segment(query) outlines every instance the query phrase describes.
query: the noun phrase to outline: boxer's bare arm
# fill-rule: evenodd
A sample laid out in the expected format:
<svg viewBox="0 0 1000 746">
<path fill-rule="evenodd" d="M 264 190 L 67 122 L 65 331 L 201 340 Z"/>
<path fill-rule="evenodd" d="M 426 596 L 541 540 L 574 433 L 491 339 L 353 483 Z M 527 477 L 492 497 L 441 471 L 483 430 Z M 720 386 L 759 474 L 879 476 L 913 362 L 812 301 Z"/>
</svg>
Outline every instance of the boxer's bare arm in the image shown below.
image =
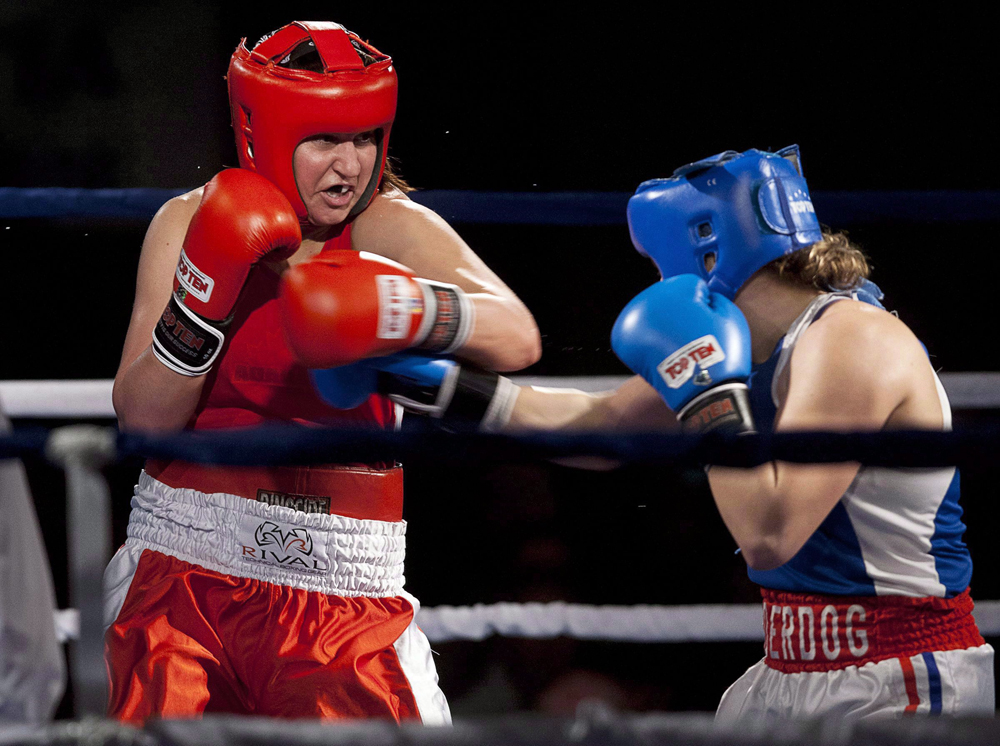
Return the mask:
<svg viewBox="0 0 1000 746">
<path fill-rule="evenodd" d="M 509 432 L 553 431 L 582 432 L 668 432 L 677 429 L 678 425 L 675 414 L 666 406 L 659 394 L 640 377 L 636 376 L 626 381 L 616 390 L 591 394 L 580 390 L 537 387 L 522 387 L 505 430 Z M 568 467 L 592 470 L 608 470 L 619 466 L 617 462 L 598 457 L 583 456 L 555 460 Z"/>
<path fill-rule="evenodd" d="M 858 311 L 846 302 L 836 305 L 802 335 L 791 358 L 786 395 L 776 418 L 775 432 L 831 430 L 838 431 L 879 430 L 888 427 L 932 427 L 933 421 L 916 421 L 912 416 L 896 422 L 897 415 L 908 410 L 915 393 L 915 384 L 923 375 L 922 387 L 934 389 L 933 374 L 921 347 L 910 331 L 891 315 L 877 310 Z M 711 468 L 708 480 L 722 517 L 751 567 L 763 570 L 775 568 L 791 559 L 819 526 L 847 490 L 860 468 L 858 463 L 812 465 L 772 462 L 753 469 Z M 941 422 L 939 405 L 935 403 L 938 428 Z"/>
<path fill-rule="evenodd" d="M 678 428 L 675 415 L 665 404 L 659 394 L 640 377 L 636 376 L 623 383 L 617 390 L 598 393 L 589 393 L 577 390 L 522 386 L 506 429 L 510 431 L 548 430 L 625 432 L 648 431 L 670 431 Z"/>
<path fill-rule="evenodd" d="M 533 317 L 523 303 L 484 263 L 446 221 L 432 211 L 408 199 L 404 194 L 394 191 L 377 197 L 367 209 L 356 218 L 352 230 L 353 248 L 379 254 L 409 267 L 417 276 L 455 284 L 467 292 L 475 307 L 476 322 L 469 340 L 457 354 L 464 359 L 491 370 L 504 371 L 520 370 L 537 361 L 541 354 L 540 334 Z"/>
<path fill-rule="evenodd" d="M 160 209 L 150 224 L 141 250 L 133 309 L 113 392 L 113 401 L 121 430 L 169 431 L 182 429 L 194 411 L 200 396 L 205 376 L 189 377 L 173 372 L 155 358 L 151 350 L 152 333 L 158 319 L 167 305 L 172 291 L 173 279 L 185 233 L 201 198 L 201 189 L 170 200 Z"/>
</svg>

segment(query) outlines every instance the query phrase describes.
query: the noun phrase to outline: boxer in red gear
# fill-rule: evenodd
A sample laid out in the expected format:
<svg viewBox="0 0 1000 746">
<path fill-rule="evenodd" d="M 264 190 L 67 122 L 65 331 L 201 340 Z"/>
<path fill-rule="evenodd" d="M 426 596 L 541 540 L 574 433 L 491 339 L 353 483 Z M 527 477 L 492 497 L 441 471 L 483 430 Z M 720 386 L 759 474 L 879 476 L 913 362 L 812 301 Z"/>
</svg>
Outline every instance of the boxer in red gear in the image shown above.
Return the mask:
<svg viewBox="0 0 1000 746">
<path fill-rule="evenodd" d="M 466 329 L 431 342 L 452 346 L 454 355 L 493 370 L 518 370 L 539 358 L 540 342 L 536 324 L 523 304 L 439 216 L 407 199 L 408 186 L 387 167 L 388 138 L 395 114 L 396 78 L 393 60 L 335 23 L 299 22 L 279 29 L 250 50 L 242 41 L 233 56 L 228 77 L 240 168 L 219 173 L 207 186 L 166 202 L 149 226 L 140 258 L 133 312 L 114 386 L 114 404 L 122 430 L 163 432 L 249 427 L 272 421 L 391 428 L 397 426 L 395 405 L 377 395 L 352 410 L 336 410 L 320 400 L 284 334 L 278 299 L 282 276 L 321 255 L 355 258 L 361 251 L 403 267 L 394 274 L 419 288 L 445 289 L 465 305 Z M 110 678 L 109 715 L 137 724 L 154 717 L 196 717 L 205 712 L 329 718 L 369 717 L 443 723 L 451 721 L 425 638 L 412 622 L 418 603 L 403 588 L 402 469 L 393 464 L 338 464 L 309 467 L 238 469 L 149 460 L 135 488 L 127 540 L 105 572 L 106 656 Z M 378 328 L 353 295 L 340 293 L 347 319 L 364 328 Z M 438 324 L 448 315 L 425 299 Z M 406 343 L 428 344 L 414 335 Z"/>
</svg>

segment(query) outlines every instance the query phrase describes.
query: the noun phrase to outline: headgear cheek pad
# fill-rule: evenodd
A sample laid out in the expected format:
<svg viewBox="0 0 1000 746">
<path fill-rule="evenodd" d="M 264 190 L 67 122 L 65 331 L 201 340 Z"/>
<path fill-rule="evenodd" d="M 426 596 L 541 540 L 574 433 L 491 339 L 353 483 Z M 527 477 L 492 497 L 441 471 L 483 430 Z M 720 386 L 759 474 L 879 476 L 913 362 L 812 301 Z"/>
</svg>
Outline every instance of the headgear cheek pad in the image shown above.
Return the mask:
<svg viewBox="0 0 1000 746">
<path fill-rule="evenodd" d="M 324 134 L 376 131 L 378 148 L 375 168 L 366 188 L 351 213 L 361 212 L 373 198 L 385 167 L 389 136 L 396 109 L 397 79 L 392 60 L 335 22 L 302 22 L 286 25 L 248 50 L 244 38 L 232 56 L 227 77 L 240 166 L 265 176 L 286 195 L 301 220 L 307 220 L 307 211 L 296 184 L 292 160 L 295 149 L 306 138 Z M 288 60 L 309 44 L 318 56 L 323 72 L 289 68 Z"/>
<path fill-rule="evenodd" d="M 798 145 L 793 145 L 773 153 L 752 149 L 742 153 L 728 151 L 677 169 L 671 178 L 650 180 L 641 184 L 628 202 L 627 215 L 632 242 L 638 251 L 654 261 L 664 279 L 681 274 L 694 274 L 706 280 L 710 289 L 732 299 L 751 275 L 775 259 L 820 241 L 822 234 L 800 166 Z M 715 255 L 712 270 L 706 269 L 706 256 Z"/>
</svg>

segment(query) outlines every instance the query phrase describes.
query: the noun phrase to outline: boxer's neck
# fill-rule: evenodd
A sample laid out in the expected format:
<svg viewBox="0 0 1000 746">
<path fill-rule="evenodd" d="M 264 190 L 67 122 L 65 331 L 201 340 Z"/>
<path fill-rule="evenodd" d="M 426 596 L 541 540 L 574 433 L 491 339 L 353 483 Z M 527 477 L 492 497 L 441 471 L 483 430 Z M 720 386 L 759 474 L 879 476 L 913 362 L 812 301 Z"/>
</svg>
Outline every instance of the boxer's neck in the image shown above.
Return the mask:
<svg viewBox="0 0 1000 746">
<path fill-rule="evenodd" d="M 751 332 L 752 359 L 755 364 L 765 362 L 772 354 L 778 342 L 786 333 L 793 322 L 821 292 L 817 289 L 801 285 L 782 278 L 773 272 L 762 271 L 756 274 L 744 284 L 734 300 L 746 318 Z"/>
</svg>

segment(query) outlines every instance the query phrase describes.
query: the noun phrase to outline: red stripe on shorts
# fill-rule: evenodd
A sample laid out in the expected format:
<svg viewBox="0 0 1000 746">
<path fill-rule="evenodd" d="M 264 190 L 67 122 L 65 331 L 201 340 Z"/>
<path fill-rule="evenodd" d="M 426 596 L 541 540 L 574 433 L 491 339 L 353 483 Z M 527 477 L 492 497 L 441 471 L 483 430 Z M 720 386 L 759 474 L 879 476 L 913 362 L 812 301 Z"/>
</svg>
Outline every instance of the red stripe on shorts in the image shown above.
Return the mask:
<svg viewBox="0 0 1000 746">
<path fill-rule="evenodd" d="M 898 657 L 903 673 L 905 686 L 909 701 L 908 705 L 905 709 L 905 713 L 915 713 L 920 702 L 917 687 L 914 669 L 909 657 Z"/>
</svg>

